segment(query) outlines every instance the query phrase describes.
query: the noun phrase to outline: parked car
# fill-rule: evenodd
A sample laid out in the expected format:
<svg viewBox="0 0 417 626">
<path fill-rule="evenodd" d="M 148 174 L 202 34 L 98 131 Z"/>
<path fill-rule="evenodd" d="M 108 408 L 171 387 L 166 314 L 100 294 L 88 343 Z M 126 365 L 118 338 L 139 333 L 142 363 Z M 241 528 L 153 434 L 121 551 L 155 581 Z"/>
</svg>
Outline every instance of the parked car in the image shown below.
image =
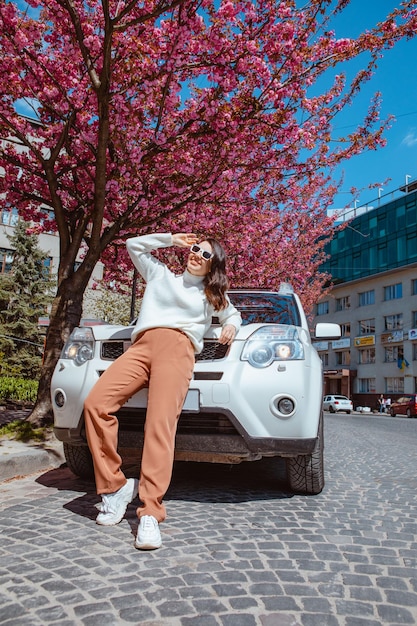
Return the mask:
<svg viewBox="0 0 417 626">
<path fill-rule="evenodd" d="M 335 413 L 343 411 L 349 414 L 353 411 L 353 404 L 351 400 L 347 397 L 342 395 L 328 395 L 324 397 L 323 404 L 323 409 L 332 413 Z"/>
<path fill-rule="evenodd" d="M 312 343 L 307 321 L 299 298 L 287 284 L 277 292 L 258 290 L 234 290 L 229 292 L 230 299 L 241 312 L 243 324 L 232 345 L 226 346 L 218 343 L 220 327 L 215 317 L 205 338 L 203 352 L 196 357 L 194 374 L 178 425 L 175 455 L 175 460 L 232 463 L 258 460 L 264 457 L 285 457 L 289 484 L 292 490 L 308 494 L 318 494 L 324 486 L 322 396 L 322 363 Z M 52 379 L 51 391 L 54 414 L 54 432 L 63 443 L 67 464 L 76 475 L 87 477 L 93 473 L 90 453 L 86 443 L 83 415 L 83 403 L 92 386 L 108 366 L 129 347 L 132 327 L 106 325 L 87 328 L 75 328 L 63 349 Z M 117 413 L 119 424 L 119 446 L 122 457 L 133 451 L 138 457 L 142 446 L 148 389 L 141 389 Z M 340 338 L 340 328 L 338 324 L 318 323 L 315 329 L 315 339 Z"/>
<path fill-rule="evenodd" d="M 410 394 L 402 397 L 394 401 L 391 401 L 390 409 L 389 410 L 392 417 L 394 417 L 398 414 L 399 415 L 405 415 L 408 417 L 417 417 L 417 394 Z"/>
</svg>

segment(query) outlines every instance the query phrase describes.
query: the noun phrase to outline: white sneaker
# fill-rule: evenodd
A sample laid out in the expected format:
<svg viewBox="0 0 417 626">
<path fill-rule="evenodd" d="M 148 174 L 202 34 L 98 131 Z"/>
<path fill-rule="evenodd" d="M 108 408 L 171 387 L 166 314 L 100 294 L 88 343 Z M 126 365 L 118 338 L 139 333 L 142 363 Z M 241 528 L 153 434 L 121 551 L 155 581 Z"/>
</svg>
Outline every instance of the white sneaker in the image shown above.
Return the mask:
<svg viewBox="0 0 417 626">
<path fill-rule="evenodd" d="M 131 503 L 138 494 L 138 480 L 131 478 L 127 480 L 126 484 L 117 491 L 110 494 L 102 494 L 102 501 L 100 506 L 98 507 L 100 511 L 96 519 L 96 523 L 105 526 L 117 525 L 124 517 L 128 504 Z"/>
<path fill-rule="evenodd" d="M 149 515 L 145 515 L 140 518 L 140 521 L 134 546 L 138 549 L 145 550 L 152 550 L 161 547 L 162 541 L 158 522 L 155 517 Z"/>
</svg>

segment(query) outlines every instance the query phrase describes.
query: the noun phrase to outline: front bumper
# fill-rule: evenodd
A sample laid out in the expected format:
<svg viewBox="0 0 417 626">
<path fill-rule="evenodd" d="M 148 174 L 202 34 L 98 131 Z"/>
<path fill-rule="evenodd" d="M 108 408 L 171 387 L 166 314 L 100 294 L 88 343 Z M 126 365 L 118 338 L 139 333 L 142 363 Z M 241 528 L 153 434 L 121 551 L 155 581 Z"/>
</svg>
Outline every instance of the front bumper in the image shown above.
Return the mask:
<svg viewBox="0 0 417 626">
<path fill-rule="evenodd" d="M 184 412 L 180 417 L 176 436 L 175 453 L 175 460 L 228 463 L 239 463 L 244 460 L 249 461 L 258 460 L 264 457 L 291 457 L 311 454 L 316 446 L 317 438 L 288 438 L 252 437 L 244 431 L 234 415 L 223 408 L 215 411 L 201 412 L 196 415 Z M 119 421 L 119 431 L 118 435 L 119 449 L 126 455 L 140 456 L 143 445 L 143 428 L 145 420 L 145 409 L 137 409 L 122 408 L 117 414 Z M 77 428 L 64 428 L 54 427 L 55 436 L 61 441 L 73 445 L 87 445 L 83 422 L 83 419 Z"/>
</svg>

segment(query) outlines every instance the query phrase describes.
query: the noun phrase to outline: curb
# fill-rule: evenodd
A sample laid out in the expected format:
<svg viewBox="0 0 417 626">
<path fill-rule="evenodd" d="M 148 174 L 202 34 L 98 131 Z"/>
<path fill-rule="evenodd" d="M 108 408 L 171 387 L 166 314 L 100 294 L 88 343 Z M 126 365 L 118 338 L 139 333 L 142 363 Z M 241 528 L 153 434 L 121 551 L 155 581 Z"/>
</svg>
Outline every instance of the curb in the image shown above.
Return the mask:
<svg viewBox="0 0 417 626">
<path fill-rule="evenodd" d="M 29 442 L 25 443 L 5 438 L 0 439 L 0 483 L 13 479 L 21 478 L 32 474 L 50 469 L 54 469 L 61 466 L 65 461 L 63 450 L 63 444 L 52 435 L 51 438 L 44 442 Z"/>
</svg>

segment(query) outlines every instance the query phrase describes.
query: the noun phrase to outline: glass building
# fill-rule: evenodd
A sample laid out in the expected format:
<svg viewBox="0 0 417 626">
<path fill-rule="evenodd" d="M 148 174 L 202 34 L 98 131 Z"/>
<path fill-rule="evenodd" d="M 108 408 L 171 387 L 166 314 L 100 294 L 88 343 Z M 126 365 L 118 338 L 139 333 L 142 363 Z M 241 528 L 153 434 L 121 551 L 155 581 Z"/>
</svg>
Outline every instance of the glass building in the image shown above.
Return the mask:
<svg viewBox="0 0 417 626">
<path fill-rule="evenodd" d="M 327 247 L 326 251 L 330 256 L 329 260 L 323 265 L 323 269 L 331 273 L 334 283 L 346 282 L 366 277 L 374 274 L 417 263 L 417 189 L 377 208 L 373 208 L 353 219 L 343 231 L 339 231 Z"/>
<path fill-rule="evenodd" d="M 379 198 L 370 206 L 353 209 L 341 218 L 346 221 L 345 228 L 338 232 L 325 249 L 329 257 L 321 268 L 332 275 L 333 289 L 317 304 L 315 321 L 329 321 L 339 323 L 342 330 L 341 340 L 315 344 L 324 363 L 325 381 L 325 393 L 340 393 L 351 397 L 355 407 L 377 408 L 379 396 L 395 399 L 403 395 L 417 392 L 417 181 L 394 192 L 387 198 Z"/>
</svg>

